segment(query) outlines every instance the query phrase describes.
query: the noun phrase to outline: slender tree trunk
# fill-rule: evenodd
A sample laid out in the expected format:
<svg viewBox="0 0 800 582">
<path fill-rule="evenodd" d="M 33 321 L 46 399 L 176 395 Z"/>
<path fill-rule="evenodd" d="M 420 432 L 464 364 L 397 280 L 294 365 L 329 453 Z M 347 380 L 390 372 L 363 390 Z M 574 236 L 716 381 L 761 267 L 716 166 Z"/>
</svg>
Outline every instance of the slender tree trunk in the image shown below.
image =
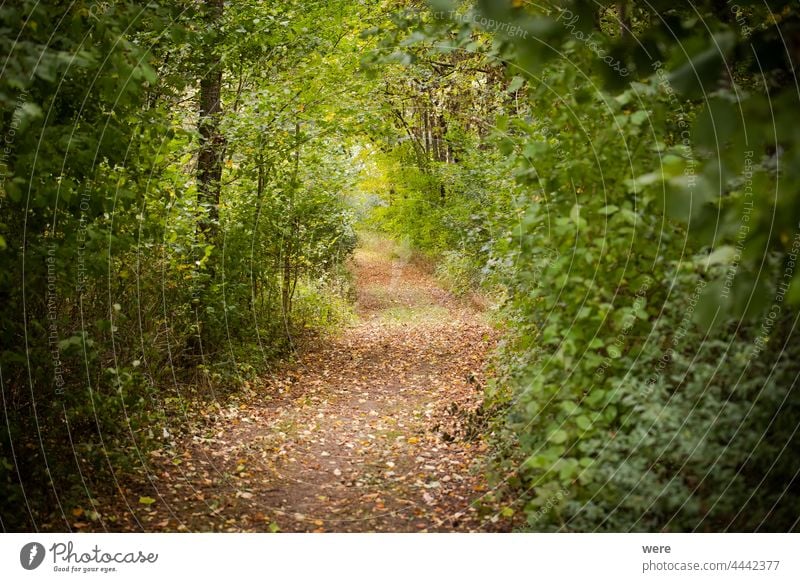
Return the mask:
<svg viewBox="0 0 800 582">
<path fill-rule="evenodd" d="M 205 244 L 215 244 L 224 150 L 224 142 L 219 131 L 219 120 L 221 113 L 222 70 L 219 56 L 215 50 L 216 41 L 205 41 L 203 48 L 203 63 L 205 68 L 200 81 L 198 130 L 200 138 L 196 177 L 197 187 L 198 212 L 196 226 L 197 247 L 195 253 L 195 264 L 200 265 L 205 256 Z M 208 352 L 213 341 L 210 337 L 204 308 L 207 304 L 206 292 L 214 275 L 213 260 L 205 264 L 205 275 L 198 266 L 195 271 L 196 280 L 193 300 L 198 333 L 188 341 L 190 351 L 203 357 Z M 223 0 L 204 0 L 205 24 L 210 32 L 218 29 L 223 13 Z"/>
<path fill-rule="evenodd" d="M 292 275 L 291 254 L 293 251 L 291 240 L 284 247 L 282 274 L 282 310 L 283 308 L 285 322 L 289 325 L 291 312 L 290 297 Z"/>
<path fill-rule="evenodd" d="M 291 319 L 292 299 L 294 288 L 292 282 L 299 275 L 298 268 L 293 265 L 293 255 L 295 247 L 291 234 L 288 240 L 284 237 L 283 253 L 281 301 L 284 314 L 284 320 L 287 336 L 289 336 Z M 297 218 L 294 214 L 294 199 L 296 191 L 299 187 L 300 133 L 300 122 L 295 122 L 295 135 L 294 170 L 290 185 L 291 193 L 289 202 L 290 230 L 293 234 L 298 231 L 299 227 Z"/>
<path fill-rule="evenodd" d="M 428 173 L 428 169 L 424 143 L 420 139 L 419 133 L 416 128 L 412 128 L 405 119 L 401 110 L 393 108 L 392 111 L 399 121 L 406 132 L 410 140 L 416 156 L 418 168 L 425 173 Z"/>
<path fill-rule="evenodd" d="M 424 102 L 422 109 L 423 117 L 423 130 L 426 156 L 429 160 L 431 156 L 432 145 L 431 122 L 430 117 L 429 106 L 427 102 Z"/>
<path fill-rule="evenodd" d="M 258 261 L 259 267 L 256 271 L 256 242 L 260 240 L 258 230 L 260 217 L 263 205 L 263 196 L 266 183 L 266 171 L 263 160 L 260 155 L 257 162 L 258 167 L 256 201 L 256 206 L 253 227 L 253 231 L 251 243 L 251 267 L 252 289 L 250 304 L 253 311 L 255 310 L 255 301 L 259 294 L 259 288 L 258 284 L 262 281 L 262 269 L 260 266 L 261 262 Z"/>
<path fill-rule="evenodd" d="M 221 114 L 221 101 L 222 69 L 219 57 L 212 46 L 206 46 L 205 57 L 206 70 L 200 82 L 199 122 L 198 127 L 201 141 L 197 167 L 198 201 L 202 207 L 198 222 L 198 234 L 209 243 L 215 239 L 220 198 L 224 140 L 219 131 L 219 121 Z M 210 27 L 219 26 L 223 13 L 223 0 L 205 0 L 206 18 Z"/>
</svg>

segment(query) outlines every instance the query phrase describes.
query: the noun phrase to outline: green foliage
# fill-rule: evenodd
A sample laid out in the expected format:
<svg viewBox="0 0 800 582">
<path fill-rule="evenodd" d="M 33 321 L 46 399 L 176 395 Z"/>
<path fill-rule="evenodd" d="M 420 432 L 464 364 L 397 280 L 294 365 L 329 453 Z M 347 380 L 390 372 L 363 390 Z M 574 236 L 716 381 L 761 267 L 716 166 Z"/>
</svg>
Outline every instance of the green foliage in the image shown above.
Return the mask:
<svg viewBox="0 0 800 582">
<path fill-rule="evenodd" d="M 135 264 L 137 233 L 149 230 L 140 217 L 148 171 L 159 163 L 155 155 L 160 139 L 173 137 L 163 111 L 147 107 L 148 95 L 155 82 L 153 55 L 136 42 L 150 26 L 168 29 L 169 11 L 153 8 L 144 12 L 131 3 L 80 2 L 55 6 L 25 1 L 0 7 L 0 22 L 7 33 L 0 42 L 7 65 L 0 79 L 1 131 L 4 141 L 0 203 L 0 239 L 0 320 L 4 329 L 0 343 L 0 371 L 7 430 L 0 437 L 3 472 L 0 479 L 4 500 L 28 499 L 29 514 L 2 512 L 4 529 L 51 522 L 47 510 L 58 506 L 57 491 L 71 495 L 74 476 L 91 465 L 100 466 L 133 453 L 134 436 L 145 446 L 142 430 L 158 415 L 142 406 L 153 390 L 133 363 L 138 346 L 113 341 L 122 328 L 133 327 L 134 292 L 119 285 Z"/>
<path fill-rule="evenodd" d="M 741 192 L 751 177 L 746 160 L 732 160 L 742 153 L 730 100 L 731 90 L 722 90 L 709 107 L 718 114 L 713 141 L 708 141 L 709 110 L 683 99 L 698 90 L 686 76 L 713 81 L 732 45 L 733 33 L 697 55 L 689 66 L 672 59 L 673 75 L 652 74 L 614 97 L 586 86 L 572 67 L 561 63 L 544 70 L 548 87 L 533 84 L 528 94 L 536 122 L 509 121 L 514 138 L 500 147 L 517 159 L 517 176 L 528 184 L 534 199 L 522 217 L 508 306 L 514 332 L 505 349 L 504 374 L 517 388 L 507 397 L 509 417 L 501 430 L 515 443 L 500 463 L 519 467 L 512 484 L 522 491 L 530 526 L 538 529 L 597 530 L 790 529 L 796 527 L 780 474 L 797 466 L 782 456 L 782 469 L 758 473 L 781 453 L 764 445 L 765 430 L 781 443 L 796 442 L 795 431 L 775 429 L 787 425 L 797 401 L 784 391 L 796 371 L 786 346 L 791 316 L 783 311 L 762 338 L 763 323 L 773 321 L 773 311 L 765 310 L 780 278 L 781 259 L 762 238 L 775 227 L 772 206 L 766 201 L 754 212 L 735 285 L 727 290 L 722 281 L 733 253 L 707 255 L 722 240 L 732 240 L 742 220 Z M 767 110 L 756 96 L 742 104 L 751 129 L 749 146 L 759 152 L 752 166 L 752 179 L 767 172 L 769 147 L 760 142 Z M 567 40 L 565 47 L 582 68 L 587 50 Z M 732 315 L 738 323 L 705 333 L 695 321 L 726 323 Z M 774 173 L 757 188 L 765 195 L 778 177 Z M 782 238 L 786 249 L 792 217 L 787 214 Z M 552 505 L 553 493 L 563 489 L 570 493 Z M 733 191 L 715 194 L 721 178 Z M 788 153 L 795 149 L 789 140 L 780 141 Z M 780 346 L 763 347 L 768 336 Z M 721 170 L 718 151 L 726 151 Z M 790 173 L 787 188 L 796 193 Z M 675 220 L 689 221 L 686 231 Z M 555 505 L 542 515 L 539 508 Z"/>
<path fill-rule="evenodd" d="M 796 125 L 787 120 L 796 106 L 789 64 L 781 58 L 769 60 L 764 78 L 753 67 L 779 30 L 793 36 L 798 20 L 778 2 L 766 9 L 747 8 L 736 23 L 719 17 L 711 3 L 696 3 L 692 9 L 619 3 L 613 9 L 565 2 L 545 11 L 508 1 L 450 7 L 444 19 L 409 10 L 385 33 L 385 62 L 405 61 L 417 77 L 422 64 L 436 59 L 473 62 L 485 59 L 484 69 L 501 73 L 482 101 L 494 101 L 495 139 L 461 121 L 460 129 L 475 141 L 446 173 L 433 164 L 427 174 L 457 192 L 446 212 L 450 222 L 431 203 L 431 188 L 399 172 L 392 174 L 415 194 L 378 211 L 390 231 L 411 233 L 413 242 L 445 258 L 440 269 L 460 290 L 477 279 L 505 295 L 506 336 L 495 358 L 496 377 L 487 389 L 487 410 L 502 410 L 493 429 L 498 482 L 522 508 L 532 530 L 785 530 L 798 527 L 791 508 L 798 502 L 784 487 L 798 467 L 781 449 L 798 445 L 792 419 L 798 401 L 791 388 L 796 372 L 791 345 L 797 245 Z M 480 83 L 481 74 L 457 69 L 447 84 Z M 495 178 L 505 172 L 516 180 L 514 187 Z M 693 25 L 701 15 L 711 30 Z M 388 46 L 403 46 L 403 59 Z M 432 210 L 415 210 L 427 201 Z"/>
<path fill-rule="evenodd" d="M 70 526 L 69 508 L 90 505 L 85 498 L 107 494 L 115 472 L 130 472 L 145 463 L 148 448 L 170 444 L 176 416 L 199 399 L 226 396 L 318 331 L 331 331 L 348 317 L 350 292 L 343 266 L 356 245 L 352 212 L 345 196 L 355 175 L 349 169 L 348 126 L 337 119 L 358 109 L 335 82 L 358 69 L 357 37 L 340 33 L 359 18 L 357 9 L 342 2 L 300 11 L 290 3 L 240 3 L 226 6 L 220 25 L 211 25 L 195 3 L 84 2 L 45 4 L 25 0 L 0 7 L 4 68 L 0 80 L 0 133 L 4 139 L 0 182 L 0 376 L 6 412 L 0 440 L 0 526 L 4 529 L 62 529 Z M 200 202 L 194 173 L 200 136 L 195 131 L 197 85 L 207 71 L 199 54 L 218 56 L 223 72 L 220 156 L 224 164 L 219 209 Z M 216 239 L 199 235 L 199 217 L 215 215 Z M 339 10 L 339 18 L 320 27 L 322 10 Z M 365 88 L 353 82 L 351 98 Z"/>
</svg>

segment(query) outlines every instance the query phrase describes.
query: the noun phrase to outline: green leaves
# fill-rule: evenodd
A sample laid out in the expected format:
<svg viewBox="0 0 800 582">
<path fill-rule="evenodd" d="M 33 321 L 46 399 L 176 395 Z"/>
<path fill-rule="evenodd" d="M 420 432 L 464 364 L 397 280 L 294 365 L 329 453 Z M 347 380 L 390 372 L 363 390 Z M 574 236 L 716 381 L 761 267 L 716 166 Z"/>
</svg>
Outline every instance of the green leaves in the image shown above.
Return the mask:
<svg viewBox="0 0 800 582">
<path fill-rule="evenodd" d="M 548 437 L 549 441 L 555 444 L 562 444 L 566 442 L 569 436 L 565 430 L 559 429 L 552 432 Z"/>
<path fill-rule="evenodd" d="M 574 420 L 578 428 L 583 431 L 587 431 L 591 429 L 593 425 L 592 421 L 588 416 L 584 415 L 580 415 Z"/>
<path fill-rule="evenodd" d="M 630 117 L 630 121 L 633 125 L 638 126 L 642 125 L 646 121 L 649 119 L 649 115 L 647 111 L 640 110 L 633 113 Z"/>
<path fill-rule="evenodd" d="M 716 200 L 719 195 L 719 190 L 703 175 L 698 176 L 689 174 L 670 178 L 666 185 L 666 199 L 665 210 L 671 218 L 689 223 L 694 219 L 700 219 L 707 209 L 707 205 Z"/>
<path fill-rule="evenodd" d="M 672 71 L 668 77 L 669 82 L 675 89 L 689 98 L 698 98 L 704 96 L 709 89 L 716 83 L 723 70 L 723 66 L 729 53 L 734 45 L 735 37 L 733 33 L 728 30 L 711 37 L 706 45 L 684 63 Z"/>
<path fill-rule="evenodd" d="M 518 91 L 522 87 L 525 82 L 524 77 L 517 75 L 511 81 L 507 89 L 507 93 L 514 93 Z"/>
</svg>

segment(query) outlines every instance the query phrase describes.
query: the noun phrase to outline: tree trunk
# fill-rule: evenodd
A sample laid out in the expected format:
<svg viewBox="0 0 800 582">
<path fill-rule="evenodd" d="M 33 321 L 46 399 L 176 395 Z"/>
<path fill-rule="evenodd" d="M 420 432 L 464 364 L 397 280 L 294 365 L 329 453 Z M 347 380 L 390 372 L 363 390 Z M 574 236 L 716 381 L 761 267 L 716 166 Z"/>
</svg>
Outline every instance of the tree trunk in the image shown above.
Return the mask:
<svg viewBox="0 0 800 582">
<path fill-rule="evenodd" d="M 259 155 L 257 163 L 258 169 L 256 199 L 256 205 L 250 251 L 251 263 L 250 267 L 251 271 L 252 288 L 250 302 L 251 309 L 255 314 L 255 301 L 259 294 L 259 289 L 258 285 L 261 281 L 262 277 L 262 269 L 260 265 L 256 273 L 256 243 L 259 239 L 258 227 L 263 204 L 263 196 L 266 183 L 266 172 L 263 159 Z"/>
<path fill-rule="evenodd" d="M 196 171 L 198 209 L 196 227 L 195 265 L 200 265 L 205 256 L 205 245 L 215 243 L 220 195 L 224 143 L 219 131 L 219 120 L 221 113 L 221 99 L 222 71 L 219 57 L 215 50 L 216 40 L 214 32 L 218 29 L 223 13 L 223 0 L 204 0 L 205 24 L 213 41 L 206 40 L 203 45 L 203 63 L 205 68 L 200 83 L 198 131 L 200 135 L 200 145 Z M 208 352 L 213 342 L 210 336 L 204 309 L 208 302 L 206 292 L 214 275 L 213 261 L 205 264 L 206 275 L 202 273 L 199 266 L 194 269 L 195 279 L 193 299 L 197 324 L 197 335 L 188 339 L 188 347 L 191 353 L 202 356 Z"/>
<path fill-rule="evenodd" d="M 200 136 L 200 147 L 197 170 L 198 192 L 198 201 L 202 207 L 198 221 L 198 233 L 207 243 L 215 239 L 220 197 L 224 141 L 219 131 L 219 121 L 221 114 L 221 100 L 222 70 L 219 56 L 215 51 L 213 46 L 205 46 L 206 71 L 200 82 L 200 95 L 198 128 Z M 223 0 L 205 0 L 206 16 L 209 27 L 218 27 L 223 14 Z"/>
<path fill-rule="evenodd" d="M 284 319 L 287 329 L 290 327 L 291 307 L 291 292 L 292 269 L 291 254 L 293 251 L 290 239 L 284 247 L 283 252 L 282 279 L 282 295 L 281 300 Z"/>
<path fill-rule="evenodd" d="M 292 303 L 294 288 L 292 281 L 299 276 L 298 267 L 293 266 L 293 255 L 295 247 L 292 237 L 299 229 L 298 219 L 294 214 L 294 200 L 296 191 L 299 187 L 300 134 L 300 124 L 298 120 L 295 124 L 295 135 L 294 170 L 290 185 L 290 194 L 288 214 L 290 218 L 289 229 L 292 234 L 288 239 L 284 238 L 283 251 L 282 280 L 282 295 L 281 300 L 287 336 L 291 342 L 290 330 Z"/>
</svg>

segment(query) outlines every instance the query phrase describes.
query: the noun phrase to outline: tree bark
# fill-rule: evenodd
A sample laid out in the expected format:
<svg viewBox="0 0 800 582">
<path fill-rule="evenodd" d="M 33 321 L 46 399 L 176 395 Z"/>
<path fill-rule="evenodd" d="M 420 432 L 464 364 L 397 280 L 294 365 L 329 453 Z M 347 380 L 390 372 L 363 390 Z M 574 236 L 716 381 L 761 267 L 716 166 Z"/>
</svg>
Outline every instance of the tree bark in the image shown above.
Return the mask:
<svg viewBox="0 0 800 582">
<path fill-rule="evenodd" d="M 290 230 L 291 234 L 288 238 L 284 237 L 283 250 L 282 281 L 282 295 L 281 299 L 285 328 L 289 339 L 291 342 L 290 328 L 291 320 L 292 301 L 294 290 L 293 278 L 295 282 L 299 274 L 298 266 L 293 266 L 293 255 L 295 247 L 292 237 L 299 229 L 298 217 L 294 215 L 294 200 L 296 191 L 299 187 L 300 135 L 300 124 L 298 120 L 295 124 L 295 135 L 294 170 L 290 185 L 290 196 L 288 213 L 290 217 Z"/>
<path fill-rule="evenodd" d="M 222 110 L 221 103 L 222 70 L 219 57 L 213 46 L 205 46 L 205 59 L 206 71 L 200 82 L 199 117 L 198 128 L 200 136 L 200 147 L 197 170 L 198 192 L 198 201 L 202 207 L 198 221 L 198 233 L 208 242 L 213 241 L 216 235 L 216 226 L 220 199 L 224 144 L 224 140 L 219 130 L 219 122 Z M 205 0 L 206 17 L 209 27 L 218 27 L 223 14 L 223 0 Z"/>
<path fill-rule="evenodd" d="M 206 294 L 210 281 L 214 276 L 214 261 L 208 261 L 205 266 L 206 274 L 201 273 L 201 263 L 205 256 L 205 245 L 214 243 L 217 233 L 218 213 L 220 197 L 224 142 L 219 131 L 219 120 L 221 113 L 221 99 L 222 71 L 219 56 L 215 49 L 217 42 L 216 35 L 223 13 L 223 0 L 204 0 L 205 24 L 211 40 L 205 40 L 202 52 L 202 61 L 204 68 L 200 82 L 198 132 L 201 137 L 196 172 L 198 209 L 196 220 L 196 237 L 195 264 L 199 266 L 194 269 L 195 285 L 193 302 L 197 324 L 197 335 L 187 339 L 189 351 L 201 357 L 210 350 L 214 342 L 210 335 L 204 308 L 208 301 Z"/>
</svg>

